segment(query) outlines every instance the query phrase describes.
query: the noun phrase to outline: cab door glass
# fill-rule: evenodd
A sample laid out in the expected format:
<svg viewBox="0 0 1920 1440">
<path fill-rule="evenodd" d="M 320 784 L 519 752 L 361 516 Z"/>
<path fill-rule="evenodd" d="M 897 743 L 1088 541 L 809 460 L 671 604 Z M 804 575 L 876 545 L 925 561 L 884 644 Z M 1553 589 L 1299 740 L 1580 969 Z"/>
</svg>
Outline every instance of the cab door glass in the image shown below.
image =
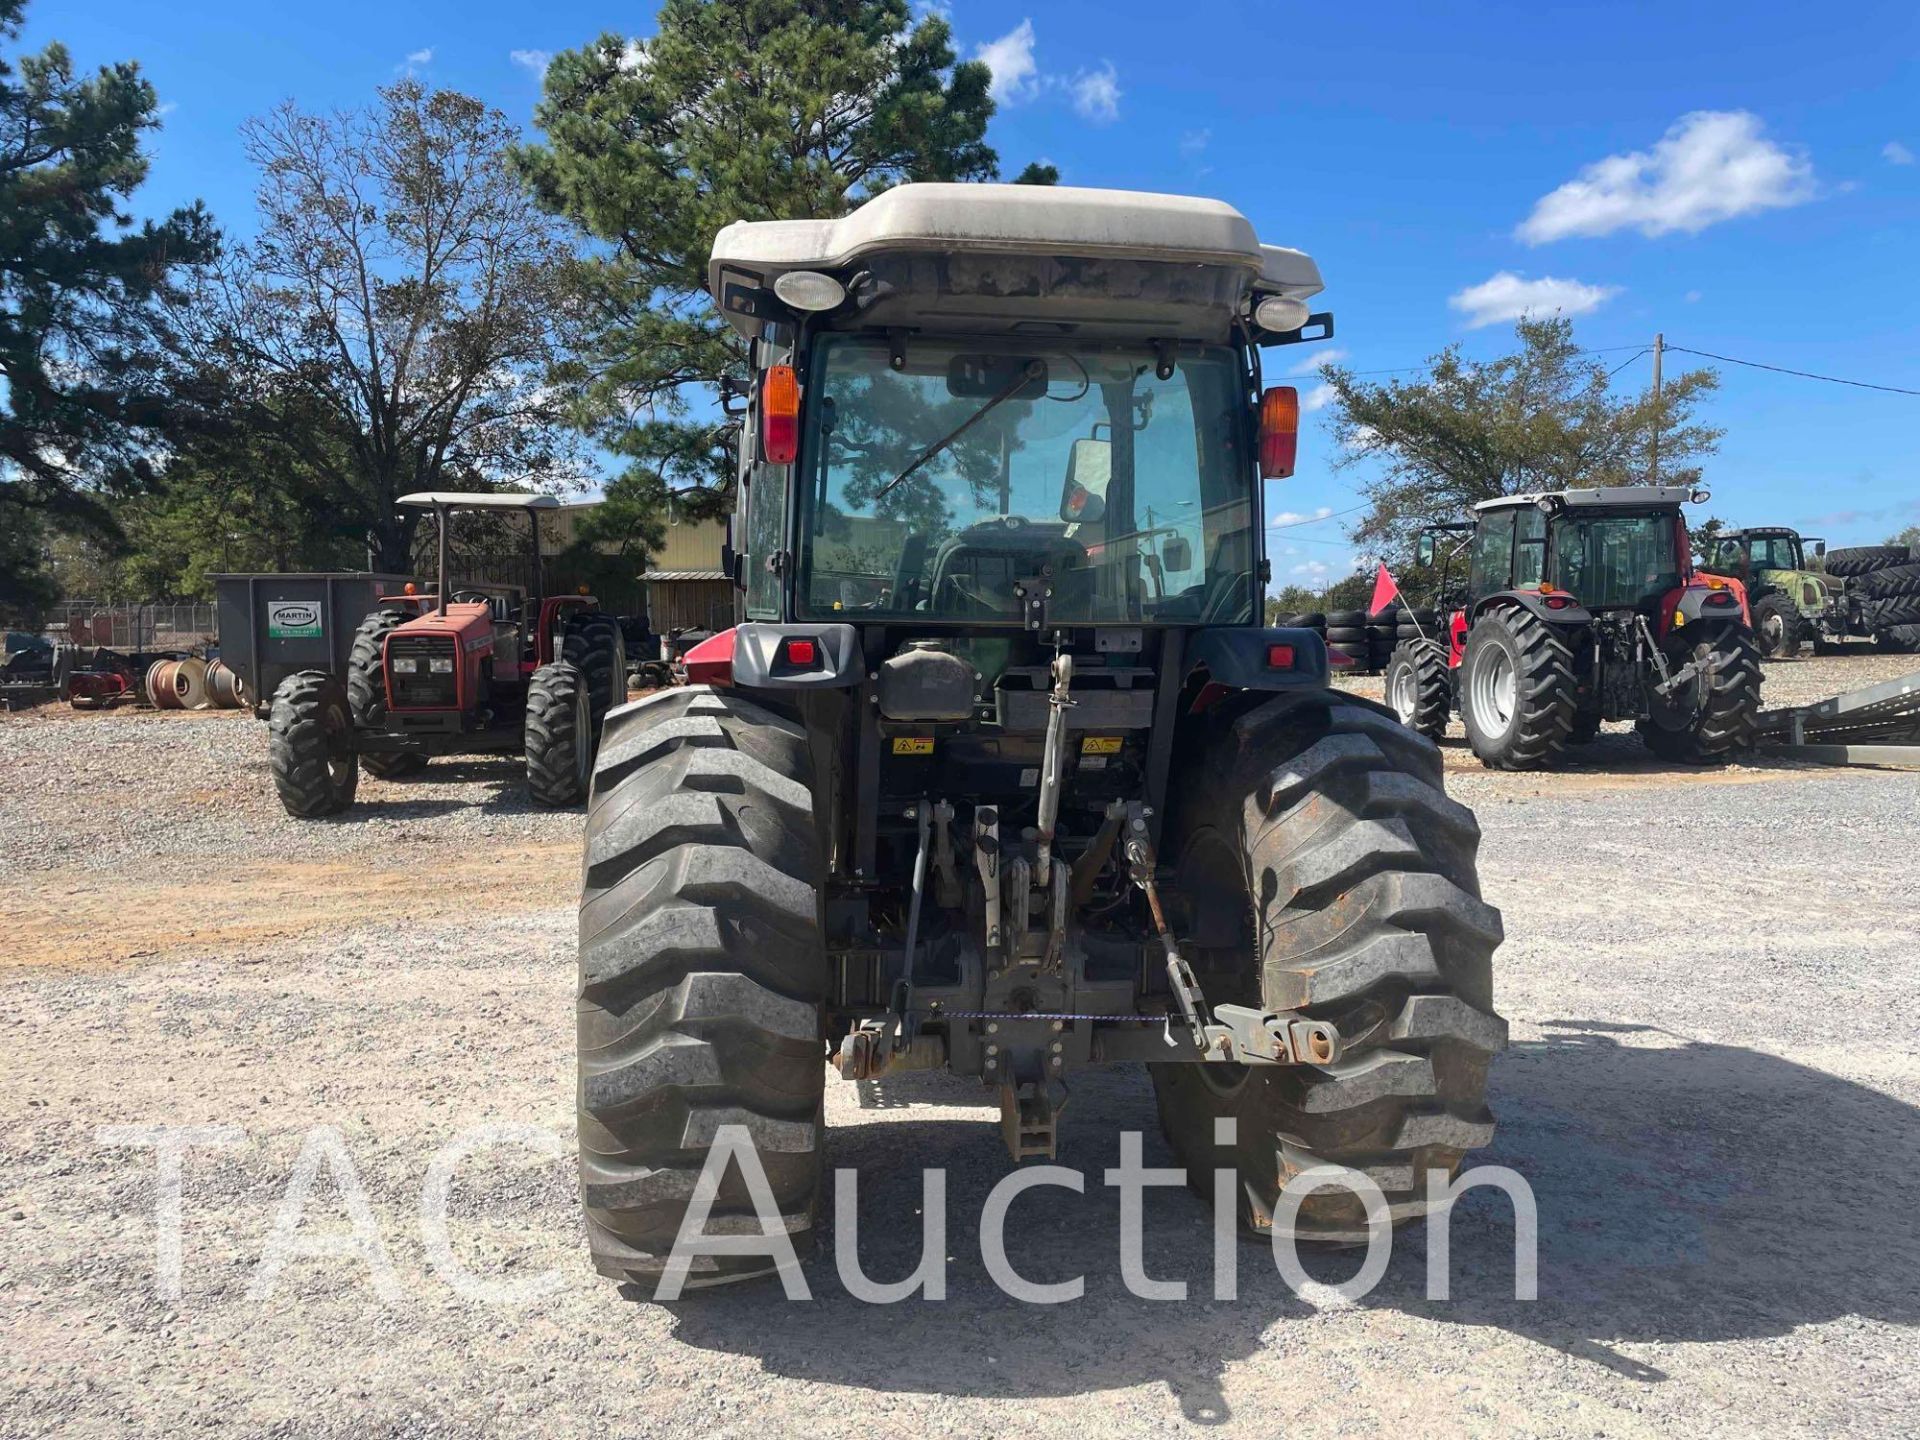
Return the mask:
<svg viewBox="0 0 1920 1440">
<path fill-rule="evenodd" d="M 1536 507 L 1529 507 L 1517 513 L 1513 560 L 1513 586 L 1518 587 L 1538 587 L 1544 575 L 1547 527 L 1545 514 Z"/>
<path fill-rule="evenodd" d="M 1475 536 L 1472 551 L 1469 580 L 1470 593 L 1475 598 L 1507 589 L 1511 583 L 1514 543 L 1514 510 L 1500 510 L 1483 517 Z"/>
</svg>

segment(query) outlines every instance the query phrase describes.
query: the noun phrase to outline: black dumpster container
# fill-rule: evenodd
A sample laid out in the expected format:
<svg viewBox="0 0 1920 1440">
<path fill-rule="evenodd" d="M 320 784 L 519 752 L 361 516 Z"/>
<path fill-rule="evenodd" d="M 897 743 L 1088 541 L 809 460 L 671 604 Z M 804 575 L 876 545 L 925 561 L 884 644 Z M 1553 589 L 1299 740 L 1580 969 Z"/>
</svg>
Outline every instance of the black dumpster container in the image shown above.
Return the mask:
<svg viewBox="0 0 1920 1440">
<path fill-rule="evenodd" d="M 220 657 L 244 682 L 247 698 L 259 718 L 266 719 L 275 688 L 289 673 L 321 668 L 344 677 L 355 629 L 382 595 L 397 595 L 416 577 L 369 572 L 297 573 L 215 574 Z"/>
</svg>

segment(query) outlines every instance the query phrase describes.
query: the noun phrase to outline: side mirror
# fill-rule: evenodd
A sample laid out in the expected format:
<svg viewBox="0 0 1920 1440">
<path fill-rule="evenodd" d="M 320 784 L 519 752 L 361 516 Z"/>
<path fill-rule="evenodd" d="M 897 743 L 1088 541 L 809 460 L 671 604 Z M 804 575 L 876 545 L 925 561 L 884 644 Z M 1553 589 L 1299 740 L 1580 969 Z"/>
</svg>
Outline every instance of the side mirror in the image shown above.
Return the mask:
<svg viewBox="0 0 1920 1440">
<path fill-rule="evenodd" d="M 1163 543 L 1161 549 L 1161 560 L 1166 571 L 1177 573 L 1184 573 L 1192 569 L 1192 545 L 1185 536 L 1174 535 L 1168 537 Z"/>
<path fill-rule="evenodd" d="M 1416 563 L 1421 566 L 1429 566 L 1433 563 L 1435 556 L 1435 537 L 1430 533 L 1422 533 L 1418 538 L 1416 546 Z"/>
<path fill-rule="evenodd" d="M 1105 498 L 1111 479 L 1112 446 L 1110 441 L 1082 437 L 1073 442 L 1059 508 L 1059 519 L 1069 523 L 1098 523 L 1104 518 Z"/>
<path fill-rule="evenodd" d="M 1828 549 L 1824 540 L 1816 540 L 1814 552 L 1817 558 L 1824 558 Z"/>
</svg>

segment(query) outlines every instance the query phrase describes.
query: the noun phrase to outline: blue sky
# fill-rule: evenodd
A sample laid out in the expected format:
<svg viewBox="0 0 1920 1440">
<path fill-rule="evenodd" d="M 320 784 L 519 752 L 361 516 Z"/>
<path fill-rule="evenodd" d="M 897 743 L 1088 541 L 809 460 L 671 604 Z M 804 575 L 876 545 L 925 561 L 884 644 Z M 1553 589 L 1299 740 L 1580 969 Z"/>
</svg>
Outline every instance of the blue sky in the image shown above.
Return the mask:
<svg viewBox="0 0 1920 1440">
<path fill-rule="evenodd" d="M 1527 302 L 1577 310 L 1580 341 L 1593 348 L 1641 345 L 1663 330 L 1669 344 L 1920 391 L 1920 6 L 1901 4 L 1322 5 L 956 0 L 947 8 L 962 52 L 994 63 L 1001 106 L 990 135 L 1009 174 L 1033 157 L 1053 160 L 1067 183 L 1211 194 L 1238 205 L 1268 241 L 1303 247 L 1320 261 L 1346 362 L 1363 371 L 1415 366 L 1448 341 L 1491 355 L 1509 339 L 1506 315 Z M 541 56 L 609 31 L 645 36 L 654 6 L 406 3 L 274 6 L 209 0 L 165 7 L 138 0 L 33 0 L 25 43 L 62 38 L 83 65 L 138 58 L 168 108 L 142 213 L 200 196 L 232 234 L 250 230 L 252 177 L 239 153 L 238 123 L 287 97 L 314 108 L 357 104 L 403 70 L 483 96 L 523 123 L 531 119 Z M 1723 388 L 1708 412 L 1729 434 L 1708 470 L 1713 512 L 1737 523 L 1789 523 L 1838 543 L 1871 541 L 1920 519 L 1920 400 L 1721 365 Z M 1304 438 L 1299 475 L 1270 488 L 1268 515 L 1327 519 L 1275 532 L 1276 580 L 1314 581 L 1351 563 L 1338 514 L 1355 504 L 1353 473 L 1331 473 L 1332 442 L 1319 432 Z M 1623 370 L 1620 383 L 1646 383 L 1644 358 Z"/>
</svg>

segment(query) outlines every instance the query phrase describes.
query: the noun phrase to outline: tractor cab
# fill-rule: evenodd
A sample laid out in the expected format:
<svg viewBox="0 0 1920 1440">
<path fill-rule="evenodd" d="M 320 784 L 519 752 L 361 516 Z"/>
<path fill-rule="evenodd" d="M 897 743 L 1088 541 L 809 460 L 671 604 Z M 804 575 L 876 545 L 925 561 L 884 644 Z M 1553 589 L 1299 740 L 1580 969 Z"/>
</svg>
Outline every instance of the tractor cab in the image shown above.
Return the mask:
<svg viewBox="0 0 1920 1440">
<path fill-rule="evenodd" d="M 1835 590 L 1825 575 L 1808 567 L 1806 549 L 1811 544 L 1815 559 L 1823 559 L 1827 548 L 1823 539 L 1806 539 L 1787 527 L 1757 527 L 1721 533 L 1702 544 L 1702 568 L 1737 581 L 1745 590 L 1760 651 L 1767 659 L 1796 655 L 1806 639 L 1818 636 L 1833 604 Z"/>
</svg>

